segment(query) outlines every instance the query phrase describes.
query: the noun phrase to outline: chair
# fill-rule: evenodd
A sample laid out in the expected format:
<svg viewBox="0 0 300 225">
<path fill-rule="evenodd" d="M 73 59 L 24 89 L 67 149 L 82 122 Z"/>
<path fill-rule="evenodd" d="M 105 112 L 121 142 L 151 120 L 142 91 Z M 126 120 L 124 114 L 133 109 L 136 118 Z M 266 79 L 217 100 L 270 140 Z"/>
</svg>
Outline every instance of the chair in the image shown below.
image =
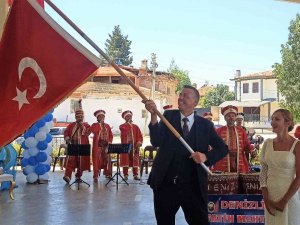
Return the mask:
<svg viewBox="0 0 300 225">
<path fill-rule="evenodd" d="M 157 154 L 158 148 L 156 147 L 154 147 L 150 145 L 144 148 L 143 156 L 141 160 L 140 167 L 140 177 L 142 177 L 144 166 L 145 168 L 145 173 L 148 174 L 148 167 L 153 163 L 156 152 Z M 154 153 L 155 151 L 155 155 Z"/>
<path fill-rule="evenodd" d="M 12 174 L 1 174 L 0 177 L 0 185 L 3 182 L 8 182 L 6 181 L 10 182 L 9 194 L 11 199 L 14 200 L 13 190 L 15 186 L 15 184 L 14 179 Z"/>
<path fill-rule="evenodd" d="M 58 150 L 58 154 L 55 158 L 54 156 L 53 171 L 53 172 L 55 171 L 55 167 L 56 167 L 57 160 L 59 160 L 60 164 L 61 170 L 63 170 L 63 164 L 66 157 L 67 149 L 67 145 L 65 144 L 60 144 L 59 151 Z M 64 149 L 64 154 L 62 154 L 62 149 Z"/>
</svg>

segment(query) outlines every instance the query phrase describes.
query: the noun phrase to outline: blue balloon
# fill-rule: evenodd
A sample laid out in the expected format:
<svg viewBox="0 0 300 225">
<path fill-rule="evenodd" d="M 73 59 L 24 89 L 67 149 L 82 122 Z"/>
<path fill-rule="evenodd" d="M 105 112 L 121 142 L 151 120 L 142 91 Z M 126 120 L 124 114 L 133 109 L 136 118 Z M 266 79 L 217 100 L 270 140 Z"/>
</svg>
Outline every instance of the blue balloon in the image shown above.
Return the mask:
<svg viewBox="0 0 300 225">
<path fill-rule="evenodd" d="M 52 113 L 48 113 L 44 118 L 45 121 L 48 122 L 52 121 L 53 120 L 53 116 Z"/>
<path fill-rule="evenodd" d="M 28 131 L 30 137 L 34 137 L 35 135 L 39 130 L 39 129 L 36 125 L 35 123 Z"/>
<path fill-rule="evenodd" d="M 24 134 L 24 138 L 26 139 L 31 136 L 30 135 L 30 134 L 27 130 Z"/>
<path fill-rule="evenodd" d="M 47 149 L 48 145 L 49 144 L 45 141 L 40 141 L 39 143 L 38 141 L 37 147 L 39 150 L 43 150 Z"/>
<path fill-rule="evenodd" d="M 34 124 L 39 128 L 44 126 L 46 122 L 43 118 L 41 119 Z"/>
<path fill-rule="evenodd" d="M 46 153 L 44 152 L 39 152 L 36 156 L 36 160 L 39 162 L 45 162 L 47 159 L 48 158 Z"/>
<path fill-rule="evenodd" d="M 49 133 L 47 133 L 46 140 L 44 140 L 48 143 L 50 143 L 52 140 L 52 135 Z"/>
<path fill-rule="evenodd" d="M 38 163 L 35 157 L 29 157 L 28 162 L 28 164 L 32 166 L 36 166 Z"/>
<path fill-rule="evenodd" d="M 22 167 L 26 167 L 29 163 L 29 160 L 27 158 L 23 158 L 21 161 L 21 165 Z"/>
<path fill-rule="evenodd" d="M 39 164 L 35 169 L 36 174 L 41 175 L 45 174 L 46 173 L 46 169 L 45 165 L 41 164 Z"/>
<path fill-rule="evenodd" d="M 27 149 L 29 148 L 25 145 L 25 141 L 23 141 L 21 145 L 21 146 L 23 149 Z"/>
<path fill-rule="evenodd" d="M 46 164 L 44 164 L 45 168 L 46 168 L 46 172 L 49 172 L 51 168 L 50 165 Z"/>
</svg>

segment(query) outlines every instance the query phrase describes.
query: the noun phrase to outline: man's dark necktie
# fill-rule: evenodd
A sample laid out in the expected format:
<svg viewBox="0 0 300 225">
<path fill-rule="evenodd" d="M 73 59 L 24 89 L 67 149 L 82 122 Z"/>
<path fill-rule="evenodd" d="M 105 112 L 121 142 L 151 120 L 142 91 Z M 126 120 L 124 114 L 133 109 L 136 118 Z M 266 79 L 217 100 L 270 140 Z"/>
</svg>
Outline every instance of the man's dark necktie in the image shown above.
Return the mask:
<svg viewBox="0 0 300 225">
<path fill-rule="evenodd" d="M 186 137 L 187 137 L 188 133 L 189 133 L 188 122 L 189 122 L 188 117 L 187 119 L 186 117 L 181 120 L 184 122 L 183 127 L 183 136 Z"/>
</svg>

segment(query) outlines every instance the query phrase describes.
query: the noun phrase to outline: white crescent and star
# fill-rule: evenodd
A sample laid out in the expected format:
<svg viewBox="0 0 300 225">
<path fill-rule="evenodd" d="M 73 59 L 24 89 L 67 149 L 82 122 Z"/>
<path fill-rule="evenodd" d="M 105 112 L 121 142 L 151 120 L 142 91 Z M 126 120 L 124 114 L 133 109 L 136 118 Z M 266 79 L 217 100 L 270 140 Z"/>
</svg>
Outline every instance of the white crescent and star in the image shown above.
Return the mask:
<svg viewBox="0 0 300 225">
<path fill-rule="evenodd" d="M 20 60 L 18 71 L 19 81 L 21 81 L 22 76 L 23 72 L 26 68 L 30 68 L 34 71 L 37 76 L 39 80 L 39 89 L 35 96 L 33 98 L 38 99 L 36 98 L 40 98 L 45 94 L 47 87 L 47 82 L 43 72 L 37 62 L 33 59 L 29 57 L 25 57 Z M 16 87 L 17 96 L 11 100 L 17 101 L 19 106 L 19 110 L 21 109 L 24 104 L 30 104 L 26 96 L 27 94 L 27 88 L 23 91 L 21 91 Z"/>
</svg>

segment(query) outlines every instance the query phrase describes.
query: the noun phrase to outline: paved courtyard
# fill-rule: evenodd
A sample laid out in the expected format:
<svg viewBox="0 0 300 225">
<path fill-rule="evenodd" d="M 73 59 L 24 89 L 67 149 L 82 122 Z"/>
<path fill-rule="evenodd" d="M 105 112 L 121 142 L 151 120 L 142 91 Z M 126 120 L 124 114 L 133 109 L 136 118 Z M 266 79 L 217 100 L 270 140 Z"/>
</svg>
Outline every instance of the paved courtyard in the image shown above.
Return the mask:
<svg viewBox="0 0 300 225">
<path fill-rule="evenodd" d="M 30 225 L 83 224 L 116 225 L 156 225 L 153 207 L 153 195 L 152 191 L 146 183 L 148 175 L 144 173 L 141 181 L 134 181 L 132 177 L 129 177 L 128 186 L 123 182 L 120 183 L 117 190 L 115 182 L 111 182 L 106 186 L 107 181 L 102 175 L 99 180 L 98 184 L 93 183 L 92 172 L 84 172 L 82 179 L 92 185 L 88 188 L 83 183 L 78 191 L 74 184 L 71 188 L 65 184 L 62 178 L 64 173 L 57 164 L 55 172 L 49 172 L 50 177 L 48 184 L 28 184 L 25 177 L 19 167 L 17 171 L 16 183 L 18 187 L 14 189 L 15 200 L 11 200 L 7 191 L 0 191 L 0 225 L 9 224 L 19 225 L 23 224 Z M 176 221 L 177 225 L 186 225 L 181 208 L 177 214 Z M 151 144 L 147 136 L 144 141 L 144 146 Z M 266 138 L 270 138 L 274 134 L 261 134 Z M 114 143 L 119 143 L 119 139 L 115 138 Z M 116 166 L 113 171 L 116 172 Z"/>
<path fill-rule="evenodd" d="M 0 191 L 0 224 L 12 224 L 17 225 L 21 224 L 40 225 L 72 224 L 89 224 L 112 225 L 152 225 L 156 224 L 152 202 L 153 198 L 152 189 L 145 183 L 148 176 L 144 174 L 141 181 L 135 181 L 129 175 L 128 186 L 123 182 L 119 184 L 117 191 L 115 182 L 111 182 L 106 186 L 107 181 L 102 175 L 98 184 L 94 184 L 92 180 L 92 173 L 85 172 L 82 179 L 92 185 L 88 188 L 82 183 L 79 191 L 75 185 L 70 187 L 66 185 L 62 178 L 64 173 L 57 167 L 55 172 L 49 172 L 50 176 L 50 181 L 46 184 L 28 184 L 25 177 L 20 170 L 17 174 L 16 184 L 19 186 L 14 189 L 15 200 L 11 200 L 7 191 Z M 181 210 L 177 213 L 176 224 L 181 225 L 186 224 Z"/>
</svg>

